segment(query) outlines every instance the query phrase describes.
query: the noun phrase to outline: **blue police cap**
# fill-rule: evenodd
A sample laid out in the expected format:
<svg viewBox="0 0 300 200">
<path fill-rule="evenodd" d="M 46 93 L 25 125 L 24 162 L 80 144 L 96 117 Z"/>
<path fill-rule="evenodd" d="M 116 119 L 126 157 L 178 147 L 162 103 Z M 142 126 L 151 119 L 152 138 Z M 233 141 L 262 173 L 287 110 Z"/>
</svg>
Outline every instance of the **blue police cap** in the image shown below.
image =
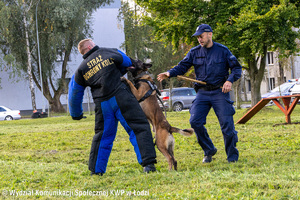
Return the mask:
<svg viewBox="0 0 300 200">
<path fill-rule="evenodd" d="M 196 30 L 196 32 L 191 36 L 198 36 L 202 34 L 204 32 L 213 32 L 212 28 L 208 25 L 206 24 L 202 24 L 198 26 Z"/>
</svg>

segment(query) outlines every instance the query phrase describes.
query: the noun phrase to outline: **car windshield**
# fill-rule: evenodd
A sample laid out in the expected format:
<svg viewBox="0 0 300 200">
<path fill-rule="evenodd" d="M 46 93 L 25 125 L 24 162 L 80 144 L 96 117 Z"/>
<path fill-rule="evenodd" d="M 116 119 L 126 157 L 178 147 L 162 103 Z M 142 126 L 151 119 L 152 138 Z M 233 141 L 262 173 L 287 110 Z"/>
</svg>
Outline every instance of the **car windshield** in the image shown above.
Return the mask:
<svg viewBox="0 0 300 200">
<path fill-rule="evenodd" d="M 294 83 L 285 83 L 277 87 L 272 90 L 271 89 L 271 93 L 276 92 L 280 92 L 278 91 L 283 92 L 284 92 L 290 88 L 293 84 L 296 84 Z"/>
</svg>

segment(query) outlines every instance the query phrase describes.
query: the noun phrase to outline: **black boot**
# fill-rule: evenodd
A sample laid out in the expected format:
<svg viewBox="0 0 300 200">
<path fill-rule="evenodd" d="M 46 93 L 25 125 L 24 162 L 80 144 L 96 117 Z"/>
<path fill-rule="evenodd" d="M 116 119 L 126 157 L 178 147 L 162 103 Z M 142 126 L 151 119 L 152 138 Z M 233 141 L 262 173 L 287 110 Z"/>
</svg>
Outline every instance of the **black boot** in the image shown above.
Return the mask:
<svg viewBox="0 0 300 200">
<path fill-rule="evenodd" d="M 148 164 L 150 165 L 146 165 L 143 170 L 143 172 L 147 173 L 151 172 L 155 172 L 156 170 L 155 166 L 153 165 L 155 164 Z"/>
<path fill-rule="evenodd" d="M 217 153 L 217 149 L 215 148 L 211 155 L 205 156 L 204 155 L 203 162 L 204 163 L 210 163 L 212 160 L 212 156 L 213 156 Z"/>
<path fill-rule="evenodd" d="M 95 175 L 102 176 L 103 176 L 103 173 L 99 173 L 91 172 L 91 176 Z"/>
</svg>

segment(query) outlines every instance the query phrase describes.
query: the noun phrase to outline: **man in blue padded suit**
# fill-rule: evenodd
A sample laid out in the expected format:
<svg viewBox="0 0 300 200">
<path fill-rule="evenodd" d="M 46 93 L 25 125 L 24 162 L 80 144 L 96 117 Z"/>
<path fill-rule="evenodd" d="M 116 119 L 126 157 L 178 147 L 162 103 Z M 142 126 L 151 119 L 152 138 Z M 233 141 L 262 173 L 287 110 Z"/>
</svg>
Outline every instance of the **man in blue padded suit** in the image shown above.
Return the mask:
<svg viewBox="0 0 300 200">
<path fill-rule="evenodd" d="M 193 103 L 190 109 L 190 123 L 196 134 L 198 142 L 204 151 L 203 163 L 208 163 L 212 161 L 212 156 L 218 152 L 210 138 L 204 125 L 206 124 L 206 118 L 212 106 L 218 118 L 221 128 L 224 140 L 227 157 L 228 162 L 237 162 L 239 157 L 239 152 L 236 147 L 236 143 L 238 142 L 237 132 L 234 126 L 233 115 L 235 114 L 235 110 L 230 99 L 229 91 L 231 90 L 232 83 L 240 78 L 241 74 L 241 66 L 234 55 L 229 50 L 226 46 L 212 41 L 212 30 L 210 26 L 206 24 L 198 25 L 196 32 L 192 35 L 197 37 L 199 45 L 191 49 L 183 60 L 179 62 L 179 64 L 167 72 L 162 73 L 158 75 L 157 79 L 161 81 L 166 78 L 185 74 L 191 66 L 194 66 L 196 77 L 196 79 L 207 83 L 207 85 L 195 84 L 195 88 L 197 92 L 196 98 Z M 229 75 L 229 68 L 231 72 Z"/>
<path fill-rule="evenodd" d="M 75 120 L 79 120 L 83 118 L 83 113 L 82 104 L 85 87 L 90 86 L 95 106 L 95 134 L 92 143 L 89 161 L 89 168 L 91 174 L 102 175 L 106 172 L 107 163 L 110 155 L 117 130 L 118 120 L 129 134 L 129 139 L 133 146 L 139 163 L 144 167 L 144 172 L 155 171 L 156 156 L 150 126 L 145 115 L 138 102 L 130 90 L 120 79 L 127 71 L 128 68 L 134 65 L 129 57 L 119 50 L 112 48 L 101 48 L 95 44 L 91 39 L 85 39 L 79 42 L 78 47 L 79 52 L 83 55 L 83 61 L 71 79 L 69 86 L 69 107 L 71 116 Z"/>
</svg>

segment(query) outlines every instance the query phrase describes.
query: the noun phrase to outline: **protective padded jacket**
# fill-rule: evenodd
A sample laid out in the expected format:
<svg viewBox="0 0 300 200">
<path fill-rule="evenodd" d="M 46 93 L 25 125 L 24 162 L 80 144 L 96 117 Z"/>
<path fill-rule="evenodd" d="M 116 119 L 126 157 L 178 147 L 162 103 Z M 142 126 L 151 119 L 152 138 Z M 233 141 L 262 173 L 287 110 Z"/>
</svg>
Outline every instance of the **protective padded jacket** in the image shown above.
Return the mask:
<svg viewBox="0 0 300 200">
<path fill-rule="evenodd" d="M 82 113 L 82 104 L 84 92 L 85 87 L 90 86 L 93 98 L 103 101 L 107 100 L 114 96 L 118 89 L 122 83 L 120 77 L 126 73 L 126 68 L 132 66 L 132 63 L 129 57 L 119 50 L 114 48 L 104 48 L 96 46 L 88 52 L 83 56 L 84 59 L 75 73 L 71 79 L 69 86 L 69 103 L 70 113 L 72 117 L 79 117 Z"/>
</svg>

